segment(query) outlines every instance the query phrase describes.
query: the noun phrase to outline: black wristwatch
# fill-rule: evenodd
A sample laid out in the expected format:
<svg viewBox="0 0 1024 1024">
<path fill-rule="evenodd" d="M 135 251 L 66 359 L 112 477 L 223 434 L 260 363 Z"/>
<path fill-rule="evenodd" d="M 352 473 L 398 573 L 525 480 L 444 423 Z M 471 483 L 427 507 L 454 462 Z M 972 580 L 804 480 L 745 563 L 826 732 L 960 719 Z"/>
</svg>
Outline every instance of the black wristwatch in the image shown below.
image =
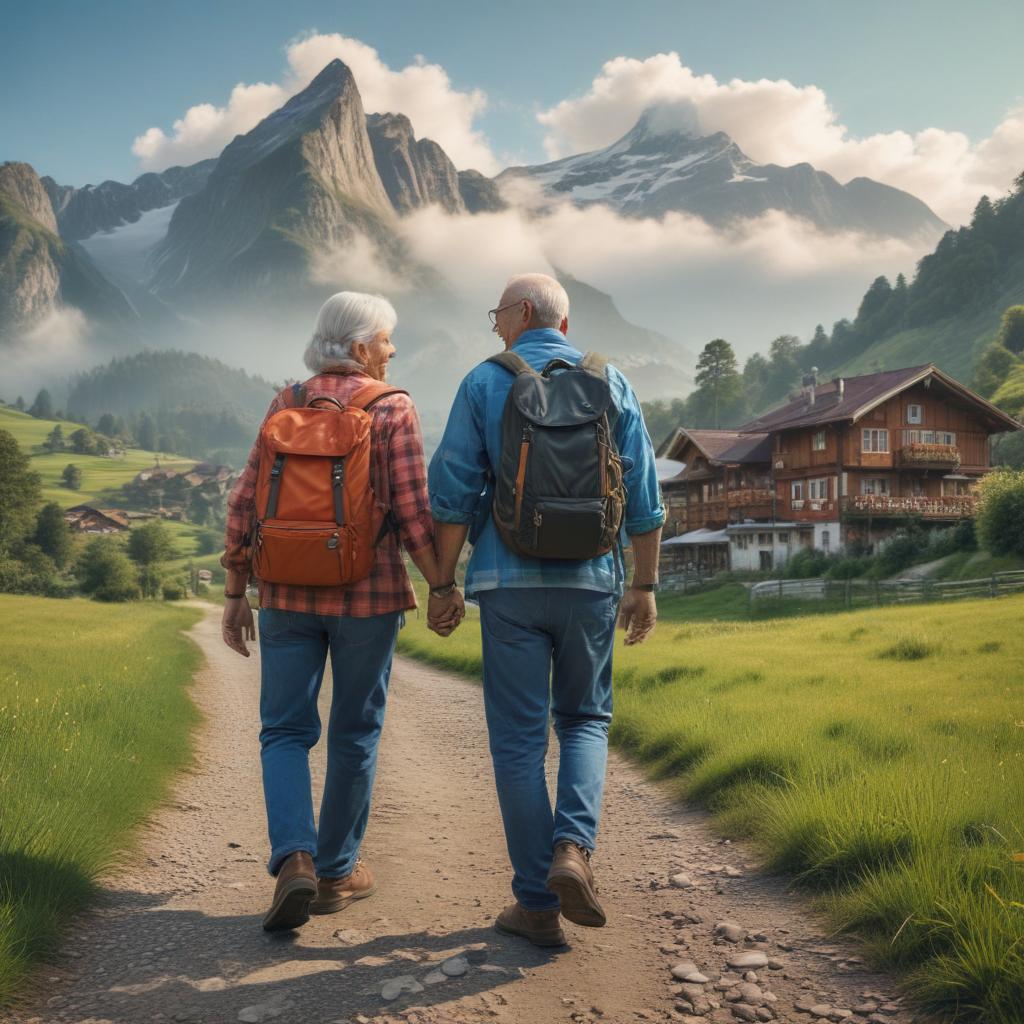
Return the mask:
<svg viewBox="0 0 1024 1024">
<path fill-rule="evenodd" d="M 429 596 L 440 599 L 450 596 L 457 588 L 457 581 L 453 580 L 449 582 L 429 589 Z"/>
<path fill-rule="evenodd" d="M 632 583 L 629 588 L 645 592 L 654 592 L 657 587 L 656 583 L 641 584 L 639 583 Z"/>
</svg>

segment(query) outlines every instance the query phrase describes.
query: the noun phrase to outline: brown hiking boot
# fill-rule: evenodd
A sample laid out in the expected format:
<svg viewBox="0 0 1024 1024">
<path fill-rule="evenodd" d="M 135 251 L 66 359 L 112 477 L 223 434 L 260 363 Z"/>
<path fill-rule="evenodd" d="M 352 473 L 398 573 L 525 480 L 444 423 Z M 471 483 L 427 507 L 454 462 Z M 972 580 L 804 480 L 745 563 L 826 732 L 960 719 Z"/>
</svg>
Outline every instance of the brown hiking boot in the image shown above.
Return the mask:
<svg viewBox="0 0 1024 1024">
<path fill-rule="evenodd" d="M 272 905 L 263 919 L 263 930 L 271 931 L 297 928 L 308 921 L 310 902 L 316 894 L 316 877 L 312 857 L 306 851 L 297 851 L 286 858 L 279 870 Z"/>
<path fill-rule="evenodd" d="M 590 864 L 590 852 L 584 848 L 568 840 L 558 842 L 555 847 L 554 856 L 547 880 L 547 888 L 559 897 L 562 916 L 579 925 L 590 927 L 603 927 L 606 922 L 606 915 L 598 900 L 593 873 Z"/>
<path fill-rule="evenodd" d="M 559 910 L 531 911 L 516 903 L 502 910 L 495 922 L 495 929 L 502 933 L 525 937 L 535 945 L 548 947 L 566 945 L 566 939 L 559 922 Z"/>
<path fill-rule="evenodd" d="M 377 890 L 371 870 L 362 860 L 358 860 L 350 875 L 338 879 L 326 878 L 317 878 L 317 897 L 308 907 L 312 914 L 328 914 L 342 910 L 352 902 L 372 895 Z"/>
</svg>

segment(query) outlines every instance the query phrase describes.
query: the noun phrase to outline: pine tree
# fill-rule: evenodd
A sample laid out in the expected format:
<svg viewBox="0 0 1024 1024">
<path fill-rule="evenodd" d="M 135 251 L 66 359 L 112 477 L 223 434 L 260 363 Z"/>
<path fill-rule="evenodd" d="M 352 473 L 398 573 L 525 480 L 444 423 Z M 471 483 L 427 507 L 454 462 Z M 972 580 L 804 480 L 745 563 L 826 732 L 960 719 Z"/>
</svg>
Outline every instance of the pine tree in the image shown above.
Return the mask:
<svg viewBox="0 0 1024 1024">
<path fill-rule="evenodd" d="M 58 423 L 51 431 L 43 443 L 43 447 L 52 452 L 63 450 L 65 443 L 62 427 Z"/>
<path fill-rule="evenodd" d="M 148 413 L 144 412 L 140 416 L 136 434 L 136 440 L 139 448 L 151 451 L 156 450 L 157 439 L 156 425 L 152 417 Z"/>
<path fill-rule="evenodd" d="M 29 414 L 37 418 L 46 419 L 52 418 L 53 412 L 52 400 L 49 392 L 44 388 L 39 391 L 33 404 L 29 409 Z"/>
<path fill-rule="evenodd" d="M 714 339 L 705 346 L 698 360 L 695 379 L 702 404 L 707 407 L 714 428 L 721 427 L 723 413 L 735 406 L 743 393 L 742 380 L 737 369 L 735 354 L 730 344 L 725 339 Z"/>
<path fill-rule="evenodd" d="M 80 468 L 73 464 L 68 464 L 62 472 L 62 485 L 74 491 L 80 490 L 82 477 Z"/>
<path fill-rule="evenodd" d="M 0 552 L 8 550 L 11 543 L 23 537 L 34 527 L 34 510 L 39 502 L 41 494 L 41 483 L 39 475 L 30 468 L 29 456 L 22 450 L 14 436 L 8 431 L 0 430 Z"/>
<path fill-rule="evenodd" d="M 1009 307 L 1004 311 L 999 333 L 997 337 L 997 342 L 1010 351 L 1017 354 L 1024 353 L 1024 305 L 1015 305 Z"/>
</svg>

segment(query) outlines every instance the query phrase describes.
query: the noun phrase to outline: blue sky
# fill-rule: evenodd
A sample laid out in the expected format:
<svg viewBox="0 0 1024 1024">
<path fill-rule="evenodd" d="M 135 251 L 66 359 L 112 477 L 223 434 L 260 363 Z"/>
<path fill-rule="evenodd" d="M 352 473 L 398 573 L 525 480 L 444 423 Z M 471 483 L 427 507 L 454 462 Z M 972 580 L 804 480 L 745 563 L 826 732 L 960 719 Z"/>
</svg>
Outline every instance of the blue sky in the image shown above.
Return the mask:
<svg viewBox="0 0 1024 1024">
<path fill-rule="evenodd" d="M 727 80 L 787 79 L 799 86 L 818 85 L 852 136 L 933 127 L 964 132 L 974 142 L 986 138 L 1024 92 L 1024 80 L 1019 73 L 1019 41 L 1024 33 L 1024 3 L 978 0 L 970 6 L 950 0 L 840 3 L 733 0 L 678 2 L 659 0 L 521 3 L 417 2 L 359 3 L 292 0 L 288 4 L 233 0 L 163 3 L 110 1 L 7 3 L 0 38 L 0 159 L 24 160 L 63 183 L 80 185 L 110 177 L 128 181 L 141 171 L 131 141 L 152 125 L 169 132 L 172 122 L 197 102 L 224 103 L 236 82 L 281 81 L 288 42 L 312 30 L 341 33 L 373 46 L 391 68 L 405 67 L 418 53 L 446 68 L 456 90 L 484 89 L 489 106 L 475 122 L 496 152 L 541 161 L 545 131 L 536 121 L 537 111 L 586 92 L 604 62 L 619 55 L 643 59 L 673 49 L 694 72 Z"/>
</svg>

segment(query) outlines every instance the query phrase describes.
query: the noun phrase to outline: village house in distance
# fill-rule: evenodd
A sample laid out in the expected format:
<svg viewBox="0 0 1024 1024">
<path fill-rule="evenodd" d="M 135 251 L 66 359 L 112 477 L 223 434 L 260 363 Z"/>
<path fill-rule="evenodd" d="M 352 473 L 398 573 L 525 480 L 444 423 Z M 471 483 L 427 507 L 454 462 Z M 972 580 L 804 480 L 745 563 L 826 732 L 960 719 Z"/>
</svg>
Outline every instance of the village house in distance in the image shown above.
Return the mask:
<svg viewBox="0 0 1024 1024">
<path fill-rule="evenodd" d="M 815 371 L 805 377 L 802 390 L 786 404 L 735 430 L 676 429 L 657 454 L 686 465 L 679 475 L 662 483 L 667 512 L 664 552 L 668 566 L 714 572 L 725 570 L 769 570 L 780 567 L 804 545 L 831 553 L 856 545 L 869 551 L 915 516 L 925 523 L 947 526 L 974 515 L 977 504 L 975 485 L 990 469 L 990 436 L 1022 428 L 1021 424 L 932 364 L 817 383 Z"/>
</svg>

